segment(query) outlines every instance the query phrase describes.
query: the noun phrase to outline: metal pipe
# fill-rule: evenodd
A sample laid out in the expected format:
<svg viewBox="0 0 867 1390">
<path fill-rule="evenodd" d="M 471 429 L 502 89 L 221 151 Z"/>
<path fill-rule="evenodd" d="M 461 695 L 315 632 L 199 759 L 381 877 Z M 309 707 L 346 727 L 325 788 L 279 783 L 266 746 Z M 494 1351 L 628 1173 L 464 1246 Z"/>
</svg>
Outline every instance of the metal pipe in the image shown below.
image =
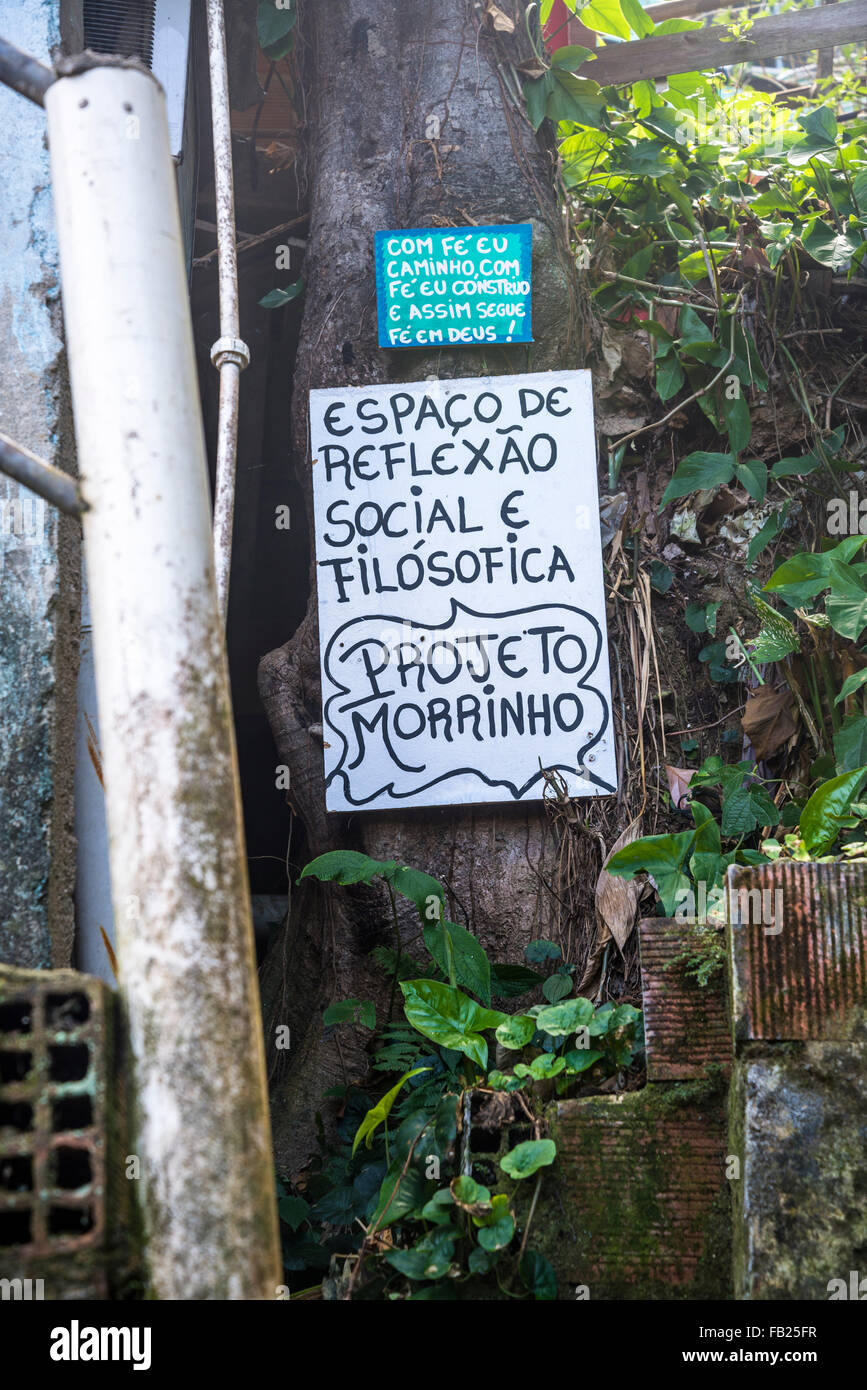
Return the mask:
<svg viewBox="0 0 867 1390">
<path fill-rule="evenodd" d="M 220 372 L 216 476 L 214 510 L 214 545 L 218 602 L 224 625 L 228 609 L 236 478 L 240 374 L 250 361 L 249 349 L 240 336 L 239 300 L 229 93 L 226 51 L 225 20 L 222 0 L 206 0 L 215 183 L 220 319 L 220 337 L 211 349 L 211 360 Z"/>
<path fill-rule="evenodd" d="M 120 988 L 128 1020 L 133 1077 L 135 1152 L 139 1155 L 150 1289 L 158 1300 L 272 1299 L 281 1280 L 263 1043 L 225 646 L 215 588 L 208 476 L 177 198 L 163 93 L 150 73 L 107 65 L 62 78 L 46 92 L 46 105 L 71 384 L 82 489 L 90 506 L 83 516 L 104 774 Z"/>
<path fill-rule="evenodd" d="M 61 470 L 41 459 L 0 432 L 0 472 L 14 479 L 68 515 L 79 516 L 85 509 L 86 505 L 80 495 L 76 480 Z"/>
<path fill-rule="evenodd" d="M 9 87 L 38 105 L 43 105 L 46 91 L 57 80 L 54 71 L 0 37 L 0 83 Z"/>
</svg>

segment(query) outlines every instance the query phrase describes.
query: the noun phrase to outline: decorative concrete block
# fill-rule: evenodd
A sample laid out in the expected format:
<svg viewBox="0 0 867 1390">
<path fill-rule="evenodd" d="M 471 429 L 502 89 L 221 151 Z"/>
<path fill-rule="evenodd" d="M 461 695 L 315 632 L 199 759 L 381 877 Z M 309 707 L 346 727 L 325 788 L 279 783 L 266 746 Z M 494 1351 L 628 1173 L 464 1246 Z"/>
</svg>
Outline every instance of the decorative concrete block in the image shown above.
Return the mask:
<svg viewBox="0 0 867 1390">
<path fill-rule="evenodd" d="M 696 955 L 701 943 L 716 929 L 656 917 L 640 919 L 639 926 L 644 1020 L 648 1081 L 690 1080 L 704 1076 L 708 1064 L 717 1063 L 727 1068 L 731 1065 L 732 1043 L 727 1004 L 725 970 L 717 970 L 703 986 L 687 970 L 687 963 L 678 960 L 686 954 Z"/>
<path fill-rule="evenodd" d="M 0 1276 L 12 1280 L 42 1279 L 47 1299 L 97 1299 L 109 1297 L 116 1287 L 131 1222 L 132 1198 L 124 1167 L 124 1114 L 121 1091 L 114 1081 L 116 997 L 100 980 L 72 971 L 26 971 L 0 965 Z"/>
</svg>

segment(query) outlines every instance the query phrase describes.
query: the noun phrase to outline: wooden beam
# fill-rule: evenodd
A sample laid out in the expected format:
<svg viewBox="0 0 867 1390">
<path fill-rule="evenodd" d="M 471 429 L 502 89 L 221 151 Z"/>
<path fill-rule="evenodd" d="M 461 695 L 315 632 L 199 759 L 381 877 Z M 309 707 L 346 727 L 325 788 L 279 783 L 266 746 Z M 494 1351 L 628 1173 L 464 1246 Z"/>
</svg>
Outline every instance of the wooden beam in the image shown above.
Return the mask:
<svg viewBox="0 0 867 1390">
<path fill-rule="evenodd" d="M 666 0 L 666 2 L 652 5 L 645 7 L 645 12 L 655 25 L 671 18 L 688 18 L 726 8 L 730 9 L 732 5 L 726 5 L 723 0 Z"/>
<path fill-rule="evenodd" d="M 591 77 L 602 85 L 629 83 L 642 79 L 654 79 L 686 71 L 714 69 L 746 62 L 758 63 L 774 57 L 829 48 L 852 41 L 867 41 L 867 0 L 846 0 L 842 3 L 772 16 L 755 21 L 747 40 L 725 41 L 728 30 L 722 26 L 606 46 L 595 60 L 588 60 L 579 70 L 581 76 Z"/>
</svg>

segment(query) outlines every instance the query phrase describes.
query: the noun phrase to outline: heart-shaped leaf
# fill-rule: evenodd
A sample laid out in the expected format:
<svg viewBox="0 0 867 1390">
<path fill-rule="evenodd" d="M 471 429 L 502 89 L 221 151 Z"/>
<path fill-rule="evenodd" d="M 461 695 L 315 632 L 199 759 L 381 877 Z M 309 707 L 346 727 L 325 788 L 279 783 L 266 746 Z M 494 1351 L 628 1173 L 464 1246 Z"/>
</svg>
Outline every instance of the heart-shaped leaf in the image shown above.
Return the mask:
<svg viewBox="0 0 867 1390">
<path fill-rule="evenodd" d="M 459 990 L 438 981 L 418 979 L 401 983 L 400 987 L 404 995 L 404 1007 L 407 1020 L 424 1036 L 443 1047 L 462 1052 L 484 1069 L 487 1065 L 488 1050 L 486 1040 L 481 1036 L 482 1030 L 493 1029 L 505 1022 L 508 1016 L 500 1012 L 484 1008 Z"/>
<path fill-rule="evenodd" d="M 524 1179 L 536 1173 L 541 1167 L 550 1165 L 556 1157 L 556 1145 L 551 1139 L 524 1141 L 517 1145 L 500 1160 L 499 1166 L 508 1176 L 517 1179 Z"/>
</svg>

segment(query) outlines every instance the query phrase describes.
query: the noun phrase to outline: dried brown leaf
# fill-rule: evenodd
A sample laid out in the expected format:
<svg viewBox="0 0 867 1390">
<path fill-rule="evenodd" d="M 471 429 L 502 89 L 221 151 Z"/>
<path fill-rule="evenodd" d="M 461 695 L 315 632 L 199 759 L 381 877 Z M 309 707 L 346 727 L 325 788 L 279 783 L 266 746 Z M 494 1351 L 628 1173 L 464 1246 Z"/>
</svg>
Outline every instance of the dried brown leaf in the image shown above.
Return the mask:
<svg viewBox="0 0 867 1390">
<path fill-rule="evenodd" d="M 513 19 L 491 0 L 487 0 L 485 11 L 486 16 L 492 24 L 495 30 L 506 33 L 514 33 L 516 25 Z"/>
<path fill-rule="evenodd" d="M 603 928 L 614 938 L 621 953 L 633 928 L 638 903 L 643 885 L 635 880 L 628 881 L 608 873 L 604 864 L 596 884 L 595 900 L 598 917 Z M 606 864 L 614 853 L 639 837 L 642 818 L 638 817 L 620 835 L 606 858 Z"/>
<path fill-rule="evenodd" d="M 792 695 L 787 686 L 777 690 L 767 684 L 762 686 L 749 698 L 741 720 L 743 729 L 750 741 L 757 760 L 764 760 L 773 754 L 795 734 L 797 727 L 792 711 Z"/>
<path fill-rule="evenodd" d="M 665 769 L 667 777 L 669 790 L 674 805 L 677 810 L 685 809 L 682 804 L 683 800 L 688 794 L 689 785 L 693 775 L 694 769 L 677 768 L 666 764 Z"/>
</svg>

